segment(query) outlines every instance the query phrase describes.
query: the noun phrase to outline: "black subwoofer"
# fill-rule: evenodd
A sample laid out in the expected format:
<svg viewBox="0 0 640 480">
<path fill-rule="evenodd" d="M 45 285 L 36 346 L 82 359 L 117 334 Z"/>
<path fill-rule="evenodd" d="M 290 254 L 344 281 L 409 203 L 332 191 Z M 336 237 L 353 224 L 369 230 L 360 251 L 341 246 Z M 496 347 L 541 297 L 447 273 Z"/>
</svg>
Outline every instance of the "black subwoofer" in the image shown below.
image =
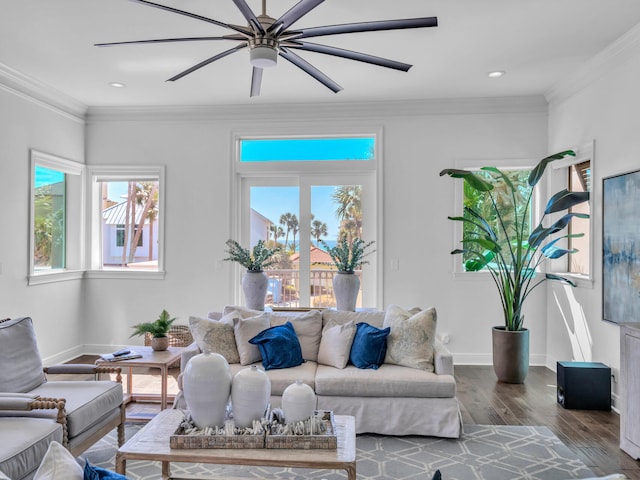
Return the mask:
<svg viewBox="0 0 640 480">
<path fill-rule="evenodd" d="M 566 409 L 601 410 L 611 410 L 611 368 L 602 363 L 594 362 L 557 362 L 557 402 Z"/>
</svg>

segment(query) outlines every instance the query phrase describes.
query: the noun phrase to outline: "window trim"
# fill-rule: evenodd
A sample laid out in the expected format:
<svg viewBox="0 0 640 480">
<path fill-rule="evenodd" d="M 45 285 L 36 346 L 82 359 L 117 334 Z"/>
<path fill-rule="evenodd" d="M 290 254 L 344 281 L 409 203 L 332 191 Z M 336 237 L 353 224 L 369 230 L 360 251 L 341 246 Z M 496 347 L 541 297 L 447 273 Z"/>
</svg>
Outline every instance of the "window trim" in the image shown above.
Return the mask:
<svg viewBox="0 0 640 480">
<path fill-rule="evenodd" d="M 166 195 L 165 174 L 165 167 L 161 165 L 151 166 L 140 166 L 119 165 L 115 166 L 89 166 L 87 177 L 88 185 L 87 189 L 90 193 L 89 236 L 90 242 L 88 266 L 86 277 L 91 278 L 136 279 L 156 279 L 160 280 L 165 278 L 165 230 L 166 216 L 165 199 Z M 99 183 L 103 181 L 129 181 L 133 179 L 158 181 L 160 193 L 158 209 L 159 213 L 157 238 L 158 244 L 158 271 L 147 271 L 139 269 L 114 268 L 104 269 L 102 265 L 102 250 L 103 240 L 102 217 L 100 210 L 100 193 Z"/>
<path fill-rule="evenodd" d="M 549 270 L 553 272 L 569 278 L 576 283 L 576 287 L 587 288 L 594 288 L 594 243 L 595 233 L 593 213 L 594 211 L 593 207 L 596 196 L 597 190 L 595 179 L 595 139 L 575 149 L 576 157 L 568 157 L 550 164 L 555 174 L 563 173 L 563 188 L 568 188 L 568 174 L 567 169 L 571 166 L 590 160 L 591 178 L 590 205 L 589 232 L 589 274 L 586 275 L 567 271 L 566 262 L 561 259 L 549 262 L 550 267 Z"/>
<path fill-rule="evenodd" d="M 455 162 L 455 168 L 469 170 L 479 170 L 483 167 L 491 165 L 502 170 L 522 170 L 531 169 L 535 166 L 536 162 L 530 159 L 506 159 L 498 160 L 494 159 L 492 160 L 459 160 Z M 465 271 L 463 267 L 462 255 L 451 255 L 453 277 L 457 280 L 477 280 L 489 278 L 491 274 L 488 270 L 475 271 Z M 454 184 L 454 209 L 455 215 L 462 215 L 463 209 L 463 181 L 456 181 Z M 536 186 L 532 198 L 532 225 L 535 225 L 541 217 L 542 207 L 540 196 L 539 186 Z M 459 245 L 461 241 L 463 232 L 462 222 L 449 222 L 453 224 L 453 240 L 452 245 Z"/>
<path fill-rule="evenodd" d="M 83 277 L 84 272 L 85 228 L 84 222 L 85 214 L 85 176 L 86 166 L 79 162 L 31 148 L 30 153 L 30 169 L 29 182 L 30 202 L 29 221 L 29 260 L 27 280 L 27 285 L 34 285 L 79 279 Z M 70 182 L 65 179 L 66 186 L 65 205 L 66 226 L 65 231 L 65 268 L 48 271 L 35 271 L 34 264 L 34 237 L 35 205 L 34 201 L 35 191 L 35 170 L 37 166 L 59 171 L 69 175 L 78 176 L 77 180 Z"/>
<path fill-rule="evenodd" d="M 383 147 L 382 127 L 354 129 L 349 125 L 341 129 L 329 130 L 318 128 L 309 133 L 294 130 L 274 133 L 266 132 L 262 127 L 259 134 L 245 129 L 233 131 L 231 136 L 232 146 L 232 153 L 230 175 L 230 191 L 231 205 L 230 238 L 238 239 L 242 243 L 249 233 L 243 225 L 242 213 L 247 205 L 248 198 L 245 187 L 246 179 L 262 178 L 266 180 L 277 179 L 283 182 L 293 182 L 301 189 L 310 175 L 326 178 L 330 175 L 339 177 L 336 183 L 343 183 L 339 178 L 358 176 L 371 176 L 370 182 L 375 186 L 376 191 L 373 200 L 376 209 L 375 222 L 371 229 L 375 234 L 376 261 L 366 267 L 375 271 L 375 281 L 372 285 L 373 291 L 368 293 L 365 289 L 364 305 L 369 304 L 376 308 L 381 308 L 384 304 L 383 279 L 384 262 L 383 247 L 383 165 L 382 157 Z M 375 138 L 375 147 L 374 158 L 370 160 L 346 161 L 282 161 L 288 175 L 283 175 L 279 162 L 240 162 L 240 141 L 245 139 L 294 138 L 337 138 L 358 136 Z M 231 268 L 230 279 L 232 287 L 232 296 L 236 305 L 242 300 L 241 283 L 242 272 L 240 268 Z M 302 202 L 311 201 L 303 197 Z"/>
</svg>

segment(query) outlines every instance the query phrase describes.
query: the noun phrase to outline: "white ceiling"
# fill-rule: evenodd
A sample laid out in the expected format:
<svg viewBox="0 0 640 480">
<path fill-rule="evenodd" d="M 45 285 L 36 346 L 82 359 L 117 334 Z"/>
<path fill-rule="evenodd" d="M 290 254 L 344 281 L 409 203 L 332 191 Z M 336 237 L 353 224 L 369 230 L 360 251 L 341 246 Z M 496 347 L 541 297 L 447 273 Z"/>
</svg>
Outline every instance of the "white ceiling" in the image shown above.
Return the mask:
<svg viewBox="0 0 640 480">
<path fill-rule="evenodd" d="M 345 88 L 337 95 L 281 57 L 276 68 L 264 71 L 261 97 L 249 98 L 251 71 L 247 50 L 230 55 L 173 83 L 164 80 L 236 44 L 233 42 L 193 42 L 97 48 L 93 43 L 189 36 L 216 36 L 232 33 L 215 25 L 125 0 L 3 0 L 0 21 L 0 64 L 33 78 L 89 106 L 136 106 L 338 102 L 536 95 L 543 94 L 640 22 L 640 0 L 327 0 L 294 25 L 298 28 L 364 21 L 437 16 L 439 27 L 385 32 L 371 32 L 323 37 L 310 40 L 413 64 L 413 69 L 406 73 L 330 56 L 307 52 L 299 54 Z M 154 0 L 159 3 L 231 24 L 247 24 L 231 0 Z M 277 18 L 295 4 L 297 0 L 267 0 L 267 12 Z M 486 72 L 503 69 L 508 73 L 500 79 L 489 79 Z M 261 12 L 261 0 L 246 0 L 256 14 Z M 125 82 L 126 88 L 115 89 L 108 83 Z"/>
</svg>

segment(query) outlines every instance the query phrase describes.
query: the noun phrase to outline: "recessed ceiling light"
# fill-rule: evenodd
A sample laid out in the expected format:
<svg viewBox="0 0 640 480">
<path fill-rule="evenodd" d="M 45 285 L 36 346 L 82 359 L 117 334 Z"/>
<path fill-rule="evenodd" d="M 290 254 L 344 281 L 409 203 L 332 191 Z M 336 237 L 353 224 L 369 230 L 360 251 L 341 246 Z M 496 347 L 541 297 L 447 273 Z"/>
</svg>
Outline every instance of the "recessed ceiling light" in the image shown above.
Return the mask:
<svg viewBox="0 0 640 480">
<path fill-rule="evenodd" d="M 115 88 L 122 88 L 126 87 L 126 84 L 119 82 L 110 82 L 109 85 Z"/>
<path fill-rule="evenodd" d="M 507 73 L 504 71 L 492 71 L 487 74 L 489 78 L 498 78 L 503 76 Z"/>
</svg>

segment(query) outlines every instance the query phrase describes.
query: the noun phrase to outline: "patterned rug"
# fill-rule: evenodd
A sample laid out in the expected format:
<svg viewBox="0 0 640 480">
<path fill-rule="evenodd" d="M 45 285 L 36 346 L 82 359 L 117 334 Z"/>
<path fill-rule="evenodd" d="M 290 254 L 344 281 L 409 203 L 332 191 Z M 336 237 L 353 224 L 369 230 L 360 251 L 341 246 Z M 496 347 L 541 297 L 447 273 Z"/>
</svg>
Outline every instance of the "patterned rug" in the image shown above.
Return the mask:
<svg viewBox="0 0 640 480">
<path fill-rule="evenodd" d="M 456 440 L 414 436 L 397 437 L 375 435 L 358 435 L 357 440 L 357 476 L 359 480 L 429 480 L 437 469 L 441 471 L 443 480 L 558 480 L 587 478 L 594 475 L 547 427 L 535 426 L 493 426 L 465 425 L 463 438 Z M 336 480 L 345 478 L 346 474 L 337 471 L 264 467 L 221 466 L 197 464 L 171 464 L 172 476 L 211 476 L 217 478 L 277 479 Z M 92 463 L 112 470 L 115 466 L 116 438 L 114 431 L 83 454 Z M 127 461 L 127 476 L 132 480 L 156 480 L 161 478 L 159 462 Z M 126 424 L 127 440 L 142 427 L 138 424 Z"/>
</svg>

